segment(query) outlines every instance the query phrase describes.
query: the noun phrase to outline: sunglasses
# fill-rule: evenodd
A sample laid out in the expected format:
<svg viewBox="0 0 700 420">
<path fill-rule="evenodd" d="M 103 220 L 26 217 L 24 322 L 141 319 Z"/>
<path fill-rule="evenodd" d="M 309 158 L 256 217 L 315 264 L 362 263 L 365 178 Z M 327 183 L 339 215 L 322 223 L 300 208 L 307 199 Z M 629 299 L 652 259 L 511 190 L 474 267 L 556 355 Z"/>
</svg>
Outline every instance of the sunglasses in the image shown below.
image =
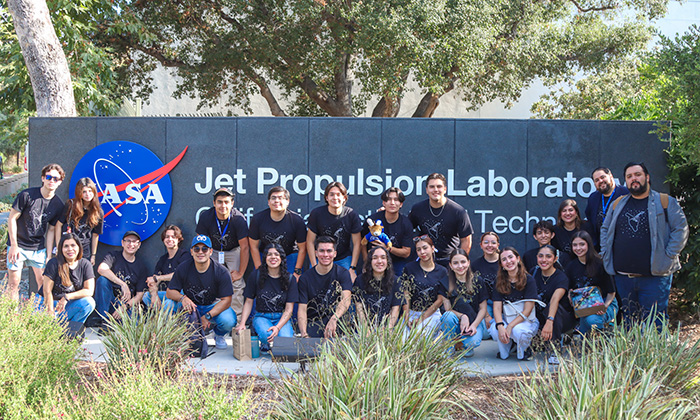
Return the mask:
<svg viewBox="0 0 700 420">
<path fill-rule="evenodd" d="M 46 173 L 45 178 L 48 181 L 53 181 L 51 180 L 58 182 L 62 181 L 62 178 L 58 176 L 53 176 L 49 174 L 47 174 Z"/>
<path fill-rule="evenodd" d="M 195 246 L 191 249 L 196 253 L 204 253 L 208 252 L 210 248 L 206 246 Z"/>
<path fill-rule="evenodd" d="M 428 234 L 424 234 L 424 235 L 417 236 L 413 238 L 413 242 L 416 243 L 420 241 L 423 241 L 429 239 L 429 235 Z"/>
</svg>

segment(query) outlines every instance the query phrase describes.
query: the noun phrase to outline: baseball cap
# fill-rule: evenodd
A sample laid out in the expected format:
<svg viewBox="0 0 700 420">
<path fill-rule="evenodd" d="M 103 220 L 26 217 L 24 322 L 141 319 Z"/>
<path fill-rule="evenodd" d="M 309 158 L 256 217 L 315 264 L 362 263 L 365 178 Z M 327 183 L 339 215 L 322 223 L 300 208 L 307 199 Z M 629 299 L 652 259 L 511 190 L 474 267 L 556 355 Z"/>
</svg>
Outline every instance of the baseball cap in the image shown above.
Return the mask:
<svg viewBox="0 0 700 420">
<path fill-rule="evenodd" d="M 212 248 L 212 243 L 209 237 L 205 235 L 198 235 L 193 238 L 191 245 L 191 247 L 193 247 L 198 244 L 202 244 L 208 246 L 206 247 Z"/>
<path fill-rule="evenodd" d="M 235 194 L 230 188 L 226 187 L 221 187 L 216 190 L 213 195 L 214 197 L 215 198 L 222 195 L 231 196 L 229 197 L 235 198 Z"/>
<path fill-rule="evenodd" d="M 123 239 L 124 239 L 129 236 L 135 236 L 137 237 L 139 241 L 141 241 L 141 237 L 140 236 L 136 231 L 131 230 L 126 232 L 125 232 L 122 238 Z"/>
</svg>

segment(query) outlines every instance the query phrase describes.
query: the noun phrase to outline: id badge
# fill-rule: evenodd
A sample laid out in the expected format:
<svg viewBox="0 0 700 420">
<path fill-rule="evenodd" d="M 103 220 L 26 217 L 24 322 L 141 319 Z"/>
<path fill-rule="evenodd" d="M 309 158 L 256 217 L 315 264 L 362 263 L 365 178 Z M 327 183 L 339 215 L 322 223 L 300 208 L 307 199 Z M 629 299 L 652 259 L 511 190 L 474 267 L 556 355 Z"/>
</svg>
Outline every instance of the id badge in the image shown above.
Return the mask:
<svg viewBox="0 0 700 420">
<path fill-rule="evenodd" d="M 221 252 L 218 252 L 218 263 L 223 265 L 225 262 L 225 253 L 223 251 L 219 251 Z"/>
</svg>

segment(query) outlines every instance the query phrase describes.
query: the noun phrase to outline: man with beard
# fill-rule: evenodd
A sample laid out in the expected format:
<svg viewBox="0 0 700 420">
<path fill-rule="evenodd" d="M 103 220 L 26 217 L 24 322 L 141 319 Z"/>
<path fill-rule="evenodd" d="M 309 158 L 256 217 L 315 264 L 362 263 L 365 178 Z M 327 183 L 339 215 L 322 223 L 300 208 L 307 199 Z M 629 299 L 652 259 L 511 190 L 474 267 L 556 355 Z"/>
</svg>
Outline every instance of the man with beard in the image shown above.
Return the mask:
<svg viewBox="0 0 700 420">
<path fill-rule="evenodd" d="M 614 277 L 617 289 L 622 303 L 621 307 L 624 319 L 628 321 L 647 318 L 654 307 L 658 314 L 667 317 L 667 309 L 673 273 L 680 269 L 679 254 L 684 247 L 688 238 L 689 231 L 685 215 L 676 199 L 665 194 L 651 190 L 649 173 L 644 163 L 633 163 L 626 164 L 624 171 L 625 181 L 630 193 L 615 200 L 601 228 L 601 249 L 606 271 Z M 661 323 L 657 317 L 657 326 Z"/>
<path fill-rule="evenodd" d="M 630 193 L 625 186 L 616 185 L 614 178 L 609 168 L 603 167 L 598 167 L 592 171 L 592 177 L 596 190 L 588 197 L 588 201 L 585 213 L 587 219 L 591 226 L 591 233 L 596 247 L 600 250 L 600 230 L 608 210 L 610 209 L 610 204 L 619 197 Z"/>
</svg>

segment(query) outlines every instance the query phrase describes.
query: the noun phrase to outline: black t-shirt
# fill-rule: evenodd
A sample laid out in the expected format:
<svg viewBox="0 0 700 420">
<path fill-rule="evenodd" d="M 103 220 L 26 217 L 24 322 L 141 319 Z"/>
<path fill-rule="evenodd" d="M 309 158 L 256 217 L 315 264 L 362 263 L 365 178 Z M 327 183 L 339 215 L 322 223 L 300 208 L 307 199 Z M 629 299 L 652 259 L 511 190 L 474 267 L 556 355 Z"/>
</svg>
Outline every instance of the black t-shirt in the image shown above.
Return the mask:
<svg viewBox="0 0 700 420">
<path fill-rule="evenodd" d="M 469 216 L 465 209 L 460 205 L 448 198 L 443 208 L 439 209 L 434 209 L 430 207 L 429 200 L 422 201 L 414 205 L 408 216 L 414 227 L 422 234 L 428 234 L 433 241 L 437 251 L 437 258 L 442 259 L 448 258 L 450 253 L 455 249 L 460 247 L 460 238 L 465 238 L 473 234 L 473 231 Z"/>
<path fill-rule="evenodd" d="M 98 224 L 91 228 L 88 222 L 88 214 L 86 210 L 76 226 L 72 216 L 72 200 L 69 200 L 65 205 L 60 217 L 59 220 L 62 224 L 62 233 L 67 232 L 69 228 L 73 234 L 78 236 L 80 244 L 83 249 L 83 258 L 90 259 L 92 251 L 91 246 L 92 236 L 93 234 L 102 235 L 103 231 L 103 218 L 100 218 Z"/>
<path fill-rule="evenodd" d="M 413 237 L 413 226 L 407 216 L 400 214 L 397 220 L 393 223 L 387 222 L 386 218 L 385 211 L 380 211 L 370 216 L 369 218 L 376 222 L 377 220 L 381 220 L 384 227 L 384 232 L 390 239 L 393 247 L 407 247 L 411 249 L 413 245 L 412 239 Z M 409 260 L 410 256 L 406 258 L 401 258 L 395 255 L 391 255 L 393 264 Z M 361 233 L 362 237 L 369 233 L 369 227 L 365 222 Z M 367 246 L 368 251 L 374 247 L 370 242 Z"/>
<path fill-rule="evenodd" d="M 425 272 L 420 265 L 420 261 L 414 261 L 409 263 L 405 266 L 404 271 L 399 280 L 402 288 L 407 293 L 410 298 L 410 309 L 414 311 L 422 312 L 428 309 L 437 299 L 439 293 L 443 295 L 447 292 L 441 292 L 442 284 L 443 280 L 447 277 L 447 269 L 437 263 L 431 272 Z"/>
<path fill-rule="evenodd" d="M 116 250 L 107 254 L 103 259 L 102 263 L 106 264 L 115 275 L 121 280 L 127 283 L 132 295 L 147 289 L 146 283 L 146 279 L 148 275 L 148 271 L 144 263 L 136 256 L 134 262 L 129 262 L 125 260 L 121 251 Z M 116 297 L 121 296 L 121 287 L 112 282 L 113 291 Z"/>
<path fill-rule="evenodd" d="M 282 290 L 281 277 L 273 278 L 268 276 L 264 281 L 260 277 L 259 270 L 253 270 L 247 279 L 243 295 L 247 298 L 255 299 L 256 305 L 256 312 L 261 313 L 283 313 L 287 302 L 295 303 L 299 301 L 298 290 L 296 279 L 290 275 L 286 282 L 288 283 L 288 287 L 286 291 Z"/>
<path fill-rule="evenodd" d="M 613 264 L 616 272 L 639 274 L 646 276 L 651 276 L 651 243 L 648 212 L 648 197 L 637 199 L 631 197 L 627 202 L 617 218 L 613 246 Z"/>
<path fill-rule="evenodd" d="M 307 225 L 309 229 L 318 236 L 329 236 L 337 239 L 337 255 L 335 259 L 337 261 L 347 257 L 351 255 L 351 234 L 360 233 L 362 229 L 362 223 L 358 215 L 351 207 L 343 206 L 340 216 L 333 215 L 328 211 L 327 206 L 314 208 L 309 215 Z"/>
<path fill-rule="evenodd" d="M 521 290 L 516 289 L 511 283 L 511 292 L 506 295 L 501 294 L 495 287 L 492 298 L 494 302 L 497 301 L 506 301 L 515 302 L 519 300 L 526 299 L 538 299 L 537 288 L 536 283 L 534 279 L 531 275 L 527 274 L 527 282 L 525 287 Z"/>
<path fill-rule="evenodd" d="M 472 272 L 483 281 L 486 287 L 488 298 L 492 297 L 497 275 L 499 268 L 499 261 L 487 262 L 483 256 L 473 262 L 471 266 Z"/>
<path fill-rule="evenodd" d="M 56 195 L 50 199 L 46 199 L 42 196 L 40 187 L 34 187 L 23 190 L 18 194 L 13 203 L 12 208 L 19 212 L 20 214 L 17 220 L 17 244 L 21 249 L 34 251 L 42 249 L 45 249 L 45 237 L 48 225 L 54 226 L 58 220 L 63 209 L 63 201 Z M 10 245 L 8 236 L 8 246 Z"/>
<path fill-rule="evenodd" d="M 224 298 L 233 295 L 233 290 L 230 273 L 224 266 L 210 258 L 210 265 L 204 273 L 200 273 L 197 269 L 193 259 L 188 259 L 177 267 L 171 280 L 168 288 L 174 290 L 183 291 L 185 295 L 197 305 L 202 306 L 211 305 L 218 299 Z"/>
<path fill-rule="evenodd" d="M 83 289 L 85 280 L 94 279 L 94 274 L 92 265 L 85 259 L 80 259 L 75 269 L 69 269 L 69 275 L 71 282 L 71 286 L 67 287 L 62 284 L 62 280 L 58 272 L 59 265 L 57 258 L 51 258 L 47 264 L 43 275 L 49 278 L 54 282 L 52 292 L 54 300 L 59 300 L 68 293 L 72 293 Z M 43 296 L 43 286 L 38 293 Z"/>
<path fill-rule="evenodd" d="M 456 288 L 450 294 L 449 289 L 449 280 L 447 277 L 442 280 L 442 286 L 439 293 L 445 298 L 449 298 L 453 310 L 465 314 L 469 317 L 470 322 L 473 322 L 478 313 L 480 303 L 487 300 L 489 296 L 487 288 L 483 280 L 474 274 L 472 281 L 473 283 L 473 289 L 471 293 L 468 292 L 465 282 L 456 281 Z"/>
<path fill-rule="evenodd" d="M 307 304 L 307 316 L 309 323 L 320 320 L 325 325 L 330 318 L 334 313 L 342 297 L 342 291 L 352 291 L 352 281 L 348 270 L 334 263 L 333 266 L 329 272 L 324 275 L 319 274 L 314 267 L 306 271 L 300 276 L 298 284 L 299 304 Z"/>
<path fill-rule="evenodd" d="M 173 273 L 178 266 L 185 261 L 192 259 L 191 254 L 186 250 L 179 247 L 173 259 L 169 259 L 167 252 L 160 257 L 155 266 L 154 274 L 159 276 Z M 167 290 L 169 281 L 167 282 L 160 282 L 158 285 L 158 290 L 163 291 Z"/>
<path fill-rule="evenodd" d="M 582 230 L 591 233 L 591 225 L 588 221 L 584 221 L 580 228 L 576 229 L 570 231 L 558 225 L 553 226 L 555 235 L 551 242 L 554 247 L 560 251 L 560 260 L 563 254 L 568 254 L 568 257 L 573 258 L 576 256 L 572 253 L 571 246 L 572 238 L 574 234 Z"/>
<path fill-rule="evenodd" d="M 611 278 L 605 271 L 602 261 L 596 262 L 596 275 L 592 277 L 587 276 L 586 266 L 577 259 L 570 261 L 566 268 L 566 274 L 569 279 L 569 288 L 573 290 L 581 287 L 596 286 L 600 288 L 603 299 L 605 299 L 607 294 L 616 292 Z"/>
<path fill-rule="evenodd" d="M 536 282 L 538 295 L 538 299 L 548 305 L 555 291 L 560 288 L 569 291 L 569 279 L 563 270 L 557 269 L 555 271 L 550 277 L 544 276 L 538 266 L 533 272 L 533 276 Z M 573 310 L 566 295 L 560 299 L 559 304 L 572 313 Z"/>
<path fill-rule="evenodd" d="M 392 286 L 390 294 L 386 294 L 382 293 L 378 280 L 371 278 L 369 287 L 365 287 L 363 276 L 358 276 L 353 286 L 353 300 L 358 303 L 361 303 L 364 307 L 370 320 L 380 321 L 389 314 L 393 306 L 401 306 L 406 302 L 397 277 L 395 275 L 392 281 Z"/>
<path fill-rule="evenodd" d="M 223 220 L 218 220 L 215 208 L 210 208 L 200 214 L 196 229 L 196 233 L 205 235 L 210 237 L 215 252 L 220 251 L 231 251 L 239 246 L 239 240 L 246 238 L 249 234 L 247 223 L 245 217 L 241 212 L 234 208 L 231 211 L 229 219 Z"/>
<path fill-rule="evenodd" d="M 271 243 L 275 243 L 281 245 L 288 256 L 299 251 L 297 244 L 306 242 L 306 227 L 301 216 L 294 212 L 288 210 L 282 220 L 278 221 L 273 221 L 270 215 L 271 211 L 269 208 L 256 214 L 251 218 L 249 230 L 249 238 L 255 240 L 260 240 L 259 251 L 263 252 L 266 246 Z"/>
</svg>

